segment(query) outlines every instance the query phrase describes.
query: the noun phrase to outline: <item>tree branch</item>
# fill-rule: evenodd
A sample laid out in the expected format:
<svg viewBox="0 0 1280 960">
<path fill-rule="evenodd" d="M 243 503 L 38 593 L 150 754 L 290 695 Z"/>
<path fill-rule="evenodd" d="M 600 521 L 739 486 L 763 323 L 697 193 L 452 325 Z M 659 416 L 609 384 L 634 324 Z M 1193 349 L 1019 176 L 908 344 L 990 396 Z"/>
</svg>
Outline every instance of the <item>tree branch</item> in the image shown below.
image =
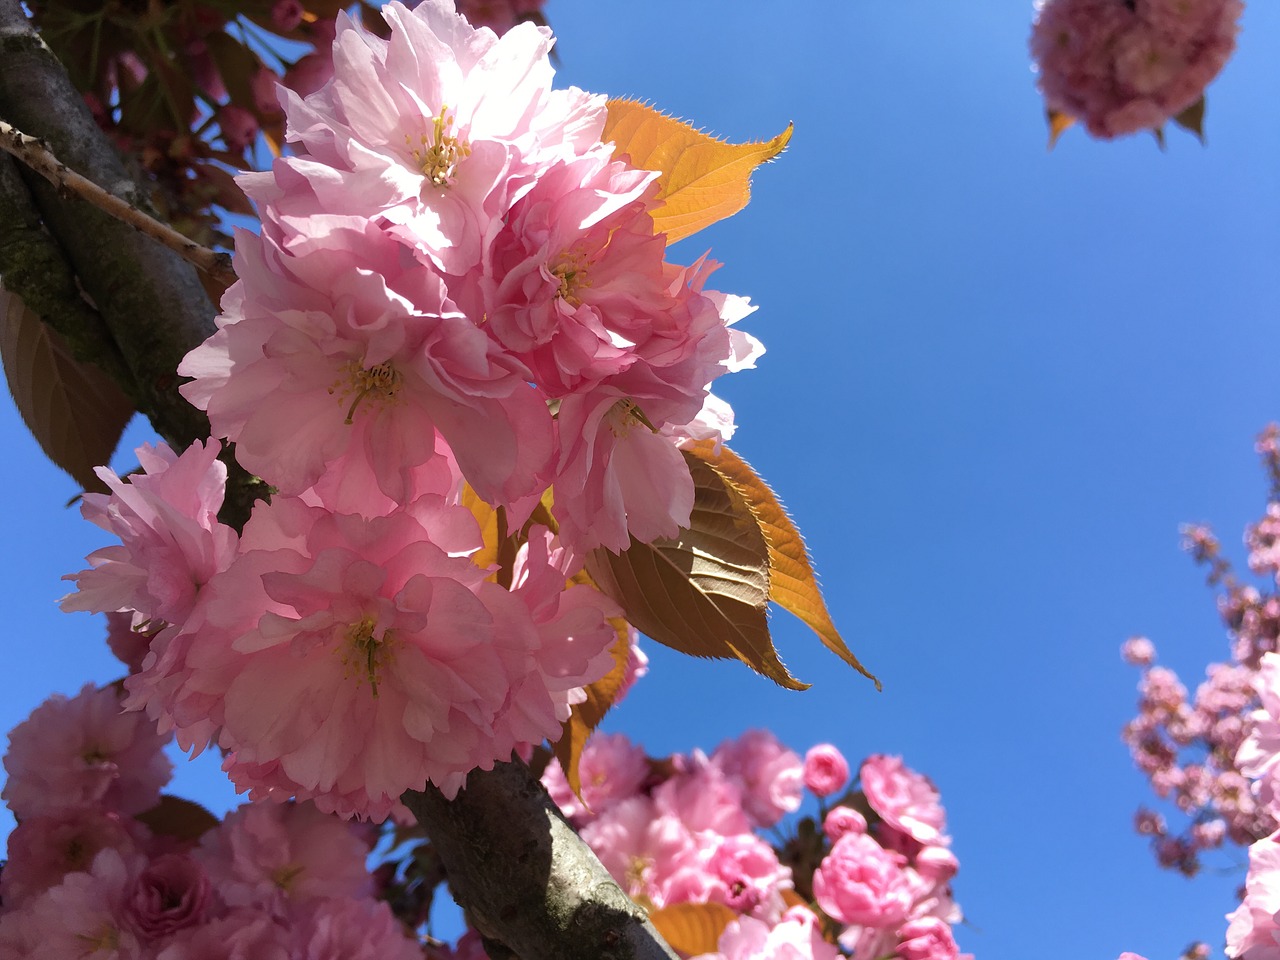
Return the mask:
<svg viewBox="0 0 1280 960">
<path fill-rule="evenodd" d="M 498 943 L 520 960 L 678 960 L 639 907 L 625 895 L 587 845 L 576 835 L 527 766 L 518 760 L 495 765 L 493 771 L 472 771 L 463 790 L 450 802 L 436 789 L 408 792 L 401 798 L 426 830 L 454 889 L 479 933 L 489 942 Z"/>
<path fill-rule="evenodd" d="M 98 310 L 132 376 L 139 408 L 174 447 L 180 449 L 209 434 L 207 419 L 178 393 L 177 366 L 183 355 L 213 333 L 213 309 L 194 269 L 168 250 L 99 210 L 65 201 L 55 188 L 36 175 L 24 170 L 24 177 L 44 224 L 64 252 L 72 271 Z M 145 207 L 144 199 L 62 68 L 28 23 L 18 0 L 0 0 L 0 118 L 49 144 L 64 164 L 136 206 Z"/>
<path fill-rule="evenodd" d="M 137 388 L 133 376 L 101 317 L 84 299 L 62 251 L 41 224 L 41 219 L 16 165 L 6 157 L 0 159 L 0 275 L 4 288 L 19 296 L 27 306 L 60 335 L 77 361 L 95 364 L 115 382 L 127 396 L 136 401 Z"/>
<path fill-rule="evenodd" d="M 24 133 L 0 119 L 0 147 L 44 177 L 62 193 L 74 195 L 166 246 L 226 287 L 236 280 L 229 255 L 202 246 L 128 202 L 108 192 L 98 185 L 65 166 L 50 150 L 47 144 Z"/>
</svg>

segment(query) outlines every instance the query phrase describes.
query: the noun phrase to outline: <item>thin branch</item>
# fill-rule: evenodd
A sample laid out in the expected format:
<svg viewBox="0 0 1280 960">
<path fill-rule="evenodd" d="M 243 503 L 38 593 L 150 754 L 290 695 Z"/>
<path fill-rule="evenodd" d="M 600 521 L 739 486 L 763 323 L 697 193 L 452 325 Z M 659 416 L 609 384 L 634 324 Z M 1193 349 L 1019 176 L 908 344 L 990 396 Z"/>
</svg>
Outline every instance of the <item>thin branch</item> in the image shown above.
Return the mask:
<svg viewBox="0 0 1280 960">
<path fill-rule="evenodd" d="M 236 280 L 229 255 L 199 245 L 172 228 L 152 217 L 129 202 L 114 195 L 87 178 L 70 169 L 55 156 L 46 142 L 23 133 L 5 121 L 0 120 L 0 147 L 51 182 L 63 196 L 75 195 L 166 246 L 225 286 Z"/>
</svg>

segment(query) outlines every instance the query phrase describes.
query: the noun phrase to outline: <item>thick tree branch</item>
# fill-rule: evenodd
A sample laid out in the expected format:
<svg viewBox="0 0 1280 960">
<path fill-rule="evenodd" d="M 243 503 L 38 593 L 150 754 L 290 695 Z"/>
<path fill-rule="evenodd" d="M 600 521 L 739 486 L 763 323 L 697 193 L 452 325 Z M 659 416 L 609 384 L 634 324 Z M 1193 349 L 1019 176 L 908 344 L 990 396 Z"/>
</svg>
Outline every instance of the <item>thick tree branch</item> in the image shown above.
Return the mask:
<svg viewBox="0 0 1280 960">
<path fill-rule="evenodd" d="M 227 287 L 236 280 L 229 255 L 201 246 L 127 201 L 115 196 L 93 182 L 66 167 L 49 149 L 46 144 L 0 120 L 0 147 L 44 177 L 61 192 L 74 195 L 159 242 Z"/>
<path fill-rule="evenodd" d="M 503 947 L 520 960 L 678 960 L 646 918 L 646 913 L 624 894 L 589 848 L 575 834 L 526 765 L 515 761 L 496 765 L 492 771 L 472 771 L 463 790 L 451 802 L 432 787 L 423 792 L 409 791 L 402 799 L 426 830 L 456 893 L 485 941 Z"/>
<path fill-rule="evenodd" d="M 206 417 L 180 397 L 175 370 L 182 356 L 212 333 L 214 311 L 193 268 L 134 229 L 85 204 L 67 202 L 54 187 L 35 174 L 24 176 L 46 227 L 58 243 L 85 292 L 95 304 L 132 375 L 137 403 L 162 435 L 179 449 L 209 433 Z M 63 68 L 29 25 L 18 0 L 0 0 L 0 118 L 49 144 L 64 164 L 137 206 L 146 205 L 109 141 L 101 133 Z"/>
<path fill-rule="evenodd" d="M 42 226 L 41 219 L 15 163 L 0 156 L 0 279 L 6 289 L 22 298 L 23 302 L 61 336 L 77 361 L 98 365 L 131 399 L 136 397 L 137 388 L 130 370 L 99 314 L 85 300 L 59 246 Z"/>
</svg>

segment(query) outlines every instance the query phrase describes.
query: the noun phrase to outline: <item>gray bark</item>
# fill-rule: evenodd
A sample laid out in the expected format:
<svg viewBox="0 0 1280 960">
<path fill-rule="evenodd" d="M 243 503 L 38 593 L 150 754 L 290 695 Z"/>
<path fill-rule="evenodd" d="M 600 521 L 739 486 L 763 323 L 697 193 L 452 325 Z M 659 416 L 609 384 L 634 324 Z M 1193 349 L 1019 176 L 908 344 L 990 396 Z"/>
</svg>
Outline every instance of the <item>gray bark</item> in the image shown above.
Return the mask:
<svg viewBox="0 0 1280 960">
<path fill-rule="evenodd" d="M 492 771 L 472 771 L 465 787 L 452 802 L 432 787 L 423 792 L 410 791 L 401 798 L 426 829 L 447 873 L 452 887 L 495 960 L 670 960 L 679 957 L 664 942 L 641 909 L 624 894 L 589 848 L 578 838 L 538 781 L 522 762 L 498 763 Z"/>
</svg>

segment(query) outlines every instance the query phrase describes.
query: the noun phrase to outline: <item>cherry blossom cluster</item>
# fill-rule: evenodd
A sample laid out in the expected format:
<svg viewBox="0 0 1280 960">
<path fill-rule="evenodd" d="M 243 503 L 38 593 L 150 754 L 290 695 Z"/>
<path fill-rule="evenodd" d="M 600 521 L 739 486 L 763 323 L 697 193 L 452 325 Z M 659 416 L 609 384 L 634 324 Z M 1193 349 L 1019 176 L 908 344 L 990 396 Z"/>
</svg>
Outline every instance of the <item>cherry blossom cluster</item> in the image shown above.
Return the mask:
<svg viewBox="0 0 1280 960">
<path fill-rule="evenodd" d="M 1263 517 L 1244 532 L 1249 568 L 1267 581 L 1262 588 L 1238 579 L 1212 532 L 1199 526 L 1184 529 L 1186 549 L 1207 569 L 1209 583 L 1221 589 L 1219 609 L 1232 641 L 1232 661 L 1210 665 L 1193 698 L 1173 671 L 1155 664 L 1155 647 L 1148 638 L 1132 637 L 1121 650 L 1126 661 L 1142 668 L 1138 715 L 1125 727 L 1124 737 L 1140 770 L 1147 775 L 1158 798 L 1171 800 L 1186 824 L 1181 830 L 1171 830 L 1163 814 L 1144 808 L 1134 820 L 1138 832 L 1151 838 L 1159 864 L 1192 875 L 1200 869 L 1202 853 L 1228 842 L 1245 846 L 1273 833 L 1280 824 L 1280 808 L 1273 803 L 1265 775 L 1270 771 L 1251 712 L 1268 703 L 1277 674 L 1269 663 L 1280 636 L 1280 554 L 1275 547 L 1280 530 L 1280 427 L 1272 425 L 1260 435 L 1257 445 L 1272 492 Z"/>
<path fill-rule="evenodd" d="M 370 835 L 305 803 L 246 805 L 219 822 L 193 805 L 160 796 L 171 769 L 161 750 L 166 741 L 140 713 L 123 712 L 117 691 L 86 686 L 75 698 L 54 696 L 11 732 L 3 796 L 20 823 L 9 838 L 8 858 L 0 874 L 0 955 L 15 960 L 66 960 L 75 956 L 128 960 L 223 960 L 237 956 L 266 960 L 316 960 L 338 956 L 352 960 L 416 960 L 422 953 L 386 905 L 374 899 L 375 885 L 366 868 Z"/>
<path fill-rule="evenodd" d="M 235 442 L 239 461 L 288 496 L 325 484 L 325 494 L 341 504 L 406 503 L 447 464 L 486 502 L 506 508 L 512 526 L 522 524 L 549 489 L 561 538 L 578 552 L 673 536 L 689 522 L 694 486 L 677 444 L 685 438 L 727 437 L 733 414 L 708 392 L 713 379 L 753 364 L 762 346 L 730 325 L 754 309 L 743 299 L 705 289 L 711 262 L 682 267 L 665 262 L 666 236 L 653 232 L 658 174 L 630 167 L 603 141 L 605 98 L 551 87 L 550 32 L 525 21 L 501 36 L 472 28 L 446 0 L 430 0 L 412 10 L 393 2 L 381 10 L 392 32 L 384 42 L 347 17 L 339 17 L 331 82 L 307 98 L 281 91 L 295 155 L 277 158 L 270 172 L 240 178 L 263 218 L 261 235 L 237 234 L 237 282 L 223 300 L 218 333 L 187 357 L 178 372 L 194 378 L 183 394 L 208 413 L 216 435 Z"/>
<path fill-rule="evenodd" d="M 657 174 L 630 167 L 602 140 L 605 100 L 577 89 L 553 90 L 549 31 L 526 20 L 501 36 L 471 26 L 447 0 L 430 0 L 412 10 L 396 2 L 382 8 L 391 36 L 384 41 L 344 14 L 337 22 L 331 80 L 308 97 L 281 90 L 295 153 L 240 181 L 261 210 L 262 233 L 236 236 L 237 281 L 224 296 L 215 334 L 183 360 L 184 395 L 208 414 L 216 436 L 234 442 L 236 459 L 272 489 L 239 534 L 217 520 L 227 477 L 216 438 L 177 455 L 164 447 L 140 449 L 142 472 L 125 481 L 102 470 L 112 494 L 87 497 L 83 513 L 122 542 L 94 553 L 63 608 L 126 614 L 148 647 L 128 685 L 131 707 L 145 710 L 186 749 L 221 748 L 232 780 L 254 798 L 313 799 L 322 809 L 380 820 L 397 808 L 400 794 L 432 782 L 452 797 L 469 773 L 558 734 L 584 687 L 608 671 L 618 609 L 589 585 L 570 585 L 588 550 L 675 535 L 690 519 L 694 486 L 679 443 L 730 434 L 733 413 L 707 389 L 716 376 L 751 365 L 763 348 L 730 325 L 753 309 L 744 299 L 704 289 L 712 264 L 671 265 L 653 221 Z M 521 542 L 513 567 L 500 572 L 471 560 L 484 544 L 475 514 L 461 500 L 472 493 L 494 507 Z"/>
<path fill-rule="evenodd" d="M 1039 76 L 1038 84 L 1050 112 L 1064 114 L 1082 122 L 1093 136 L 1111 138 L 1144 130 L 1156 129 L 1199 101 L 1207 85 L 1216 77 L 1234 50 L 1242 4 L 1240 0 L 1040 0 L 1030 43 Z"/>
<path fill-rule="evenodd" d="M 718 952 L 701 955 L 697 960 L 741 960 L 782 957 L 798 960 L 833 960 L 838 957 L 960 960 L 951 926 L 962 918 L 949 889 L 958 865 L 945 832 L 945 815 L 935 786 L 895 757 L 876 755 L 865 760 L 852 787 L 849 764 L 833 745 L 818 745 L 801 758 L 766 731 L 751 731 L 706 755 L 702 751 L 655 760 L 621 734 L 596 734 L 588 741 L 580 761 L 581 797 L 572 792 L 558 763 L 552 761 L 542 776 L 552 798 L 628 894 L 660 918 L 662 909 L 680 904 L 722 904 L 738 915 L 720 935 Z M 798 811 L 807 791 L 818 799 L 818 815 L 801 819 L 775 847 L 761 835 Z M 437 948 L 432 960 L 476 960 L 485 956 L 474 934 L 466 936 L 455 949 Z"/>
<path fill-rule="evenodd" d="M 452 796 L 470 771 L 509 757 L 518 746 L 556 738 L 583 686 L 607 672 L 617 632 L 605 617 L 615 612 L 601 594 L 587 586 L 565 587 L 578 562 L 544 527 L 535 527 L 515 559 L 510 587 L 498 586 L 469 556 L 483 545 L 474 514 L 448 499 L 457 482 L 451 471 L 441 469 L 438 489 L 379 515 L 338 510 L 318 489 L 258 503 L 240 536 L 217 520 L 227 474 L 214 441 L 175 455 L 165 447 L 138 449 L 143 472 L 124 482 L 102 467 L 111 495 L 89 495 L 83 506 L 86 517 L 120 537 L 121 543 L 90 555 L 91 568 L 73 576 L 80 589 L 63 602 L 68 610 L 126 611 L 148 646 L 137 671 L 127 678 L 128 706 L 145 710 L 186 749 L 222 748 L 230 778 L 253 798 L 314 799 L 323 810 L 381 820 L 399 806 L 398 796 L 431 780 Z"/>
</svg>

